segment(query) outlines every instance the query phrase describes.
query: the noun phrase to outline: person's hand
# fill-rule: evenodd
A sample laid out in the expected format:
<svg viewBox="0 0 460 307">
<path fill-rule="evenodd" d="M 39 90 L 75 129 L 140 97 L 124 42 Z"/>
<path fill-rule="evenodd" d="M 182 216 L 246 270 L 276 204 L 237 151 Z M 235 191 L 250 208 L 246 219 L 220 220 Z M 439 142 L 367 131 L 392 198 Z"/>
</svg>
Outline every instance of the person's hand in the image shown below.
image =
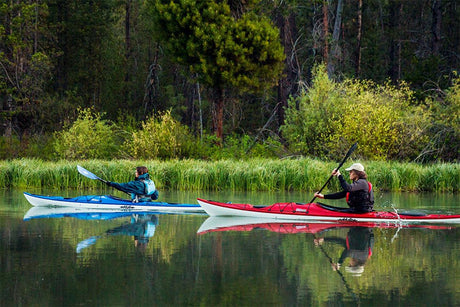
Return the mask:
<svg viewBox="0 0 460 307">
<path fill-rule="evenodd" d="M 323 244 L 324 240 L 324 238 L 315 238 L 314 241 L 315 246 L 319 246 Z"/>
<path fill-rule="evenodd" d="M 332 172 L 332 176 L 340 176 L 341 174 L 339 170 L 338 169 L 334 169 Z"/>
<path fill-rule="evenodd" d="M 314 195 L 315 197 L 323 199 L 324 197 L 324 195 L 318 192 L 317 191 Z"/>
<path fill-rule="evenodd" d="M 338 271 L 340 268 L 341 264 L 339 263 L 331 263 L 332 268 L 334 271 Z"/>
</svg>

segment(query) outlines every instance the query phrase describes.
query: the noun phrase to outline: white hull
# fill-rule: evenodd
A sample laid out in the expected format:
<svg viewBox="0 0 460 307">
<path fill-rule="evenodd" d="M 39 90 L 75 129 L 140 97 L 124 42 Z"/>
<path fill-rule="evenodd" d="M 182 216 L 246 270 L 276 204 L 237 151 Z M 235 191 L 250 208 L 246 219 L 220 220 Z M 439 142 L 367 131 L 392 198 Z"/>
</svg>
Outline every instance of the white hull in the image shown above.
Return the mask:
<svg viewBox="0 0 460 307">
<path fill-rule="evenodd" d="M 334 222 L 347 220 L 348 221 L 373 222 L 388 223 L 396 224 L 394 223 L 460 223 L 460 218 L 430 219 L 417 218 L 413 219 L 381 218 L 357 217 L 349 218 L 337 216 L 316 216 L 304 214 L 294 214 L 272 213 L 254 211 L 244 210 L 236 208 L 232 208 L 211 204 L 201 200 L 197 201 L 209 216 L 234 216 L 268 219 L 298 221 L 332 221 Z"/>
<path fill-rule="evenodd" d="M 93 198 L 87 197 L 84 202 L 80 202 L 72 201 L 72 199 L 61 198 L 53 199 L 46 197 L 24 193 L 25 198 L 34 206 L 41 207 L 57 206 L 60 207 L 87 208 L 109 210 L 116 210 L 145 211 L 176 212 L 205 212 L 202 208 L 197 205 L 172 204 L 161 202 L 138 203 L 127 201 L 121 201 L 118 203 L 108 203 L 112 200 L 106 196 L 96 196 Z"/>
</svg>

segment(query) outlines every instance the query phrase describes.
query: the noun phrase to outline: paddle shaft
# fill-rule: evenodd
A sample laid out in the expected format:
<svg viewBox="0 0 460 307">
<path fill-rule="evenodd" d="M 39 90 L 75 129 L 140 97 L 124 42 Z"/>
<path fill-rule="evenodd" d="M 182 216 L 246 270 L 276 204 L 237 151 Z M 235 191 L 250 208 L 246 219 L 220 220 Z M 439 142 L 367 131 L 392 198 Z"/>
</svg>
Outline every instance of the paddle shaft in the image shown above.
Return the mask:
<svg viewBox="0 0 460 307">
<path fill-rule="evenodd" d="M 98 180 L 106 184 L 108 183 L 108 181 L 100 178 L 94 174 L 82 167 L 78 165 L 77 164 L 77 169 L 79 173 L 86 177 L 90 179 L 97 180 Z M 127 192 L 117 188 L 118 187 L 113 187 L 116 189 L 123 192 L 128 194 L 129 195 L 131 194 Z"/>
<path fill-rule="evenodd" d="M 337 170 L 339 170 L 343 165 L 356 148 L 357 148 L 358 144 L 357 141 L 356 143 L 351 146 L 353 147 L 351 147 L 342 161 L 338 166 L 336 169 Z M 319 193 L 325 188 L 330 181 L 332 179 L 333 175 L 331 175 L 326 182 L 321 188 L 318 192 Z M 309 202 L 312 203 L 313 203 L 316 198 L 316 196 Z"/>
</svg>

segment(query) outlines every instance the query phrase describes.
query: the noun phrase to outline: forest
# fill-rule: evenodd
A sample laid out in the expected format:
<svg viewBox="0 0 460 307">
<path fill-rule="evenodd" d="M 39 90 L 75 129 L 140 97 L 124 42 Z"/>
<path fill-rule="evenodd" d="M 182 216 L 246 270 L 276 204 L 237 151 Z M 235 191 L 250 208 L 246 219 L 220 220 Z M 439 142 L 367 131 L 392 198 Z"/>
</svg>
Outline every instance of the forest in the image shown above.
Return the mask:
<svg viewBox="0 0 460 307">
<path fill-rule="evenodd" d="M 307 0 L 303 1 L 255 0 L 123 0 L 11 0 L 0 2 L 0 159 L 37 158 L 48 160 L 65 159 L 107 159 L 118 158 L 149 159 L 192 158 L 203 159 L 306 156 L 327 159 L 339 156 L 356 141 L 360 144 L 359 159 L 428 162 L 458 162 L 460 138 L 460 80 L 458 74 L 460 55 L 460 11 L 457 0 Z"/>
</svg>

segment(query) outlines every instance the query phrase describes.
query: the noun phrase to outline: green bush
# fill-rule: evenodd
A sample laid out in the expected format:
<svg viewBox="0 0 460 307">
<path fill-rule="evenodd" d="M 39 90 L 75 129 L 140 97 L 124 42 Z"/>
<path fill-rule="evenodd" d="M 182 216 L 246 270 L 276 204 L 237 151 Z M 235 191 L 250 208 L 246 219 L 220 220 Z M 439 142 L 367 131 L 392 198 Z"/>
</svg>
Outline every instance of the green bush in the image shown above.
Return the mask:
<svg viewBox="0 0 460 307">
<path fill-rule="evenodd" d="M 109 159 L 119 157 L 122 155 L 119 149 L 122 142 L 121 133 L 116 126 L 109 121 L 102 119 L 102 115 L 95 112 L 91 109 L 80 109 L 77 120 L 70 126 L 59 132 L 55 133 L 55 138 L 54 147 L 57 158 L 70 159 Z"/>
<path fill-rule="evenodd" d="M 142 125 L 142 129 L 138 131 L 133 131 L 131 139 L 124 144 L 124 148 L 134 159 L 147 159 L 158 158 L 162 159 L 179 158 L 185 157 L 191 152 L 195 142 L 195 137 L 190 133 L 188 128 L 173 118 L 170 111 L 167 111 L 162 114 L 148 118 Z"/>
<path fill-rule="evenodd" d="M 441 92 L 441 96 L 432 97 L 427 99 L 426 104 L 430 107 L 431 123 L 426 133 L 429 140 L 421 152 L 417 160 L 422 161 L 445 161 L 458 162 L 460 155 L 460 78 L 457 76 L 453 81 L 452 86 L 444 92 Z"/>
<path fill-rule="evenodd" d="M 13 136 L 0 136 L 0 159 L 8 159 L 17 158 L 19 155 L 19 149 L 21 145 L 21 144 L 18 138 Z"/>
<path fill-rule="evenodd" d="M 281 129 L 291 149 L 302 154 L 325 158 L 323 157 L 335 158 L 347 150 L 351 144 L 357 141 L 360 145 L 359 156 L 366 159 L 379 160 L 414 157 L 422 144 L 427 143 L 427 138 L 424 134 L 424 128 L 427 124 L 427 118 L 419 107 L 413 106 L 413 93 L 404 83 L 397 87 L 388 84 L 378 85 L 370 81 L 347 80 L 341 83 L 336 83 L 328 78 L 325 68 L 322 64 L 314 70 L 314 76 L 312 86 L 304 89 L 299 97 L 290 101 L 286 113 L 286 120 Z"/>
<path fill-rule="evenodd" d="M 299 96 L 291 99 L 285 112 L 285 123 L 281 126 L 281 130 L 291 150 L 298 153 L 321 157 L 326 156 L 330 147 L 328 143 L 334 132 L 337 128 L 337 123 L 343 113 L 342 109 L 345 102 L 337 84 L 330 80 L 327 75 L 324 65 L 316 67 L 313 71 L 313 79 L 311 88 L 303 87 Z"/>
<path fill-rule="evenodd" d="M 413 156 L 419 145 L 427 141 L 424 135 L 424 128 L 427 124 L 426 118 L 419 108 L 413 105 L 413 94 L 407 85 L 403 83 L 396 87 L 390 84 L 378 85 L 370 81 L 348 80 L 342 84 L 348 102 L 344 106 L 339 125 L 331 138 L 332 144 L 342 141 L 350 144 L 357 140 L 360 145 L 359 154 L 368 159 L 377 160 L 382 160 L 399 158 L 403 159 L 402 153 L 407 157 Z"/>
<path fill-rule="evenodd" d="M 34 158 L 38 158 L 46 160 L 53 158 L 54 149 L 53 147 L 54 139 L 49 135 L 23 135 L 21 140 L 14 135 L 12 136 L 0 136 L 0 159 L 13 159 L 23 157 Z"/>
</svg>

